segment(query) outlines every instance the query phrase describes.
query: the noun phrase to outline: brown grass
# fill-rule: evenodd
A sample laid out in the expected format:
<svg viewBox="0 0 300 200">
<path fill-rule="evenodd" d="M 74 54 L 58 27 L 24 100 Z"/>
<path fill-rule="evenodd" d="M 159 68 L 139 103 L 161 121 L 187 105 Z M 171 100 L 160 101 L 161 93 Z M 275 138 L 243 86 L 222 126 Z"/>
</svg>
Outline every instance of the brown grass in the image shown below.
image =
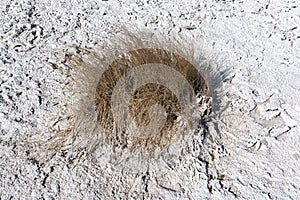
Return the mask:
<svg viewBox="0 0 300 200">
<path fill-rule="evenodd" d="M 118 81 L 126 72 L 132 68 L 138 67 L 144 64 L 154 63 L 166 65 L 176 70 L 182 74 L 193 88 L 195 94 L 201 93 L 203 95 L 209 96 L 209 90 L 204 80 L 194 66 L 184 58 L 176 54 L 160 49 L 151 49 L 145 48 L 132 51 L 122 55 L 111 63 L 102 75 L 97 86 L 95 99 L 96 100 L 98 120 L 100 124 L 105 130 L 106 137 L 108 142 L 114 145 L 128 148 L 132 150 L 138 148 L 142 148 L 148 151 L 151 151 L 157 148 L 162 148 L 171 142 L 175 138 L 178 131 L 178 120 L 181 110 L 179 102 L 177 98 L 169 89 L 164 86 L 152 83 L 147 84 L 137 89 L 131 97 L 129 104 L 129 112 L 131 116 L 139 126 L 147 126 L 150 122 L 149 111 L 152 106 L 157 103 L 163 106 L 167 113 L 167 117 L 165 125 L 159 133 L 155 133 L 146 138 L 134 137 L 118 129 L 111 110 L 111 98 L 115 87 Z"/>
</svg>

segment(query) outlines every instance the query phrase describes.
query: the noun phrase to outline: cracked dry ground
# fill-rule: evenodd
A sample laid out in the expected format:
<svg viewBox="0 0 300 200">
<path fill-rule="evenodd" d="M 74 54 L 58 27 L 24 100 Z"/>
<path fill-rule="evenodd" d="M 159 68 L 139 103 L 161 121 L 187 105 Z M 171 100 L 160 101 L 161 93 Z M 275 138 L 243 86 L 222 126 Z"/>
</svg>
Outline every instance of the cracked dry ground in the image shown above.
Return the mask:
<svg viewBox="0 0 300 200">
<path fill-rule="evenodd" d="M 299 26 L 300 22 L 299 1 L 220 1 L 210 0 L 201 2 L 197 1 L 112 1 L 17 1 L 3 0 L 0 7 L 0 199 L 172 199 L 299 199 L 300 183 L 299 120 L 300 107 L 299 103 L 300 93 L 300 37 Z M 204 125 L 208 128 L 191 136 L 193 143 L 177 157 L 166 156 L 164 169 L 154 172 L 145 170 L 135 174 L 127 174 L 114 171 L 110 167 L 94 162 L 89 155 L 89 148 L 63 148 L 53 145 L 48 152 L 42 144 L 58 134 L 63 135 L 68 132 L 72 115 L 69 106 L 72 102 L 72 69 L 63 64 L 64 55 L 57 53 L 70 46 L 92 47 L 103 44 L 121 30 L 124 24 L 139 29 L 147 28 L 157 30 L 166 35 L 173 33 L 200 39 L 206 56 L 216 68 L 221 67 L 230 71 L 229 76 L 221 83 L 215 82 L 216 111 Z"/>
</svg>

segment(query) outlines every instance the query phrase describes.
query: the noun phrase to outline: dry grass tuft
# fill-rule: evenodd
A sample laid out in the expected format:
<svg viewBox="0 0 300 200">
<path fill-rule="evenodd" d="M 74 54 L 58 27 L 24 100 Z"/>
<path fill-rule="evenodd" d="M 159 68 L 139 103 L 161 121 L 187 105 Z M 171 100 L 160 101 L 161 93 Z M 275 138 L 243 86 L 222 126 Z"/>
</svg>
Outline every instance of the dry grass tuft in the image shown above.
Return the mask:
<svg viewBox="0 0 300 200">
<path fill-rule="evenodd" d="M 174 93 L 165 86 L 153 83 L 146 84 L 138 88 L 130 98 L 129 105 L 129 113 L 138 126 L 142 127 L 150 125 L 150 112 L 152 105 L 159 104 L 164 107 L 167 114 L 166 122 L 160 132 L 151 134 L 146 138 L 136 136 L 126 133 L 126 130 L 120 130 L 116 124 L 112 111 L 112 103 L 111 101 L 114 89 L 116 86 L 119 80 L 128 70 L 139 67 L 142 65 L 151 63 L 154 64 L 163 64 L 168 66 L 177 71 L 182 75 L 183 75 L 193 89 L 195 94 L 200 94 L 206 96 L 210 96 L 208 87 L 196 68 L 192 64 L 182 57 L 174 53 L 161 49 L 142 48 L 144 49 L 134 50 L 122 55 L 111 63 L 102 75 L 98 83 L 95 95 L 98 119 L 97 119 L 101 126 L 105 129 L 106 139 L 108 143 L 133 150 L 137 148 L 142 148 L 148 151 L 163 147 L 170 143 L 176 136 L 179 126 L 179 117 L 182 109 L 180 106 L 178 98 Z"/>
</svg>

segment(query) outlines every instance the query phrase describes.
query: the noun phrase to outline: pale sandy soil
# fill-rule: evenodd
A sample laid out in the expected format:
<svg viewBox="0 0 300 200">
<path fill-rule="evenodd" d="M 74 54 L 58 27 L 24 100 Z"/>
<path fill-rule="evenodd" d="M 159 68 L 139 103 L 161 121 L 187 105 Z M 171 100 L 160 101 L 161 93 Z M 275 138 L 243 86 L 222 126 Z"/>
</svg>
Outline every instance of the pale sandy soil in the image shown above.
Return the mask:
<svg viewBox="0 0 300 200">
<path fill-rule="evenodd" d="M 292 1 L 221 1 L 217 0 L 197 1 L 115 1 L 111 0 L 103 1 L 14 1 L 2 0 L 0 4 L 0 190 L 0 199 L 251 199 L 300 199 L 300 193 L 300 50 L 300 0 Z M 208 124 L 209 131 L 205 138 L 201 133 L 192 137 L 194 148 L 190 151 L 166 161 L 168 167 L 152 171 L 142 170 L 132 173 L 123 173 L 115 169 L 107 163 L 93 160 L 87 147 L 89 142 L 76 143 L 74 148 L 70 140 L 60 148 L 50 150 L 45 146 L 61 144 L 58 142 L 46 143 L 59 134 L 64 135 L 72 124 L 74 115 L 71 107 L 76 91 L 72 90 L 76 71 L 65 64 L 64 50 L 76 45 L 83 47 L 95 48 L 110 42 L 125 27 L 158 31 L 164 35 L 182 35 L 197 41 L 213 69 L 209 73 L 214 99 L 214 111 Z M 227 71 L 225 79 L 219 79 L 218 69 Z M 82 137 L 85 142 L 91 139 Z"/>
</svg>

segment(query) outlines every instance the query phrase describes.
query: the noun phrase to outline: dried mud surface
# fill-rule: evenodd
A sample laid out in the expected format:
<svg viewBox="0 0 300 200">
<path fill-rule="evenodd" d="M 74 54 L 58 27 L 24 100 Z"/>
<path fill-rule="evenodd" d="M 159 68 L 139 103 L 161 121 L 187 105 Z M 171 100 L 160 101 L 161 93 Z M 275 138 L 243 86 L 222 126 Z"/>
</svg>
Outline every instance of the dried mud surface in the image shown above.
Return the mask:
<svg viewBox="0 0 300 200">
<path fill-rule="evenodd" d="M 300 13 L 300 1 L 220 1 L 216 0 L 204 1 L 89 1 L 15 1 L 3 0 L 0 5 L 0 199 L 236 199 L 300 199 L 300 102 Z M 68 56 L 58 53 L 67 46 L 93 47 L 104 43 L 121 31 L 123 26 L 133 26 L 155 29 L 165 35 L 171 34 L 180 34 L 200 39 L 205 55 L 211 62 L 212 67 L 226 69 L 230 72 L 221 83 L 211 74 L 215 107 L 210 119 L 203 124 L 206 130 L 192 136 L 193 143 L 177 157 L 166 156 L 163 170 L 153 171 L 142 170 L 137 173 L 120 173 L 101 163 L 95 164 L 86 148 L 63 148 L 53 145 L 50 151 L 43 150 L 43 144 L 54 139 L 59 140 L 69 133 L 72 126 L 72 113 L 70 109 L 73 95 L 72 87 L 74 70 L 67 65 Z"/>
</svg>

